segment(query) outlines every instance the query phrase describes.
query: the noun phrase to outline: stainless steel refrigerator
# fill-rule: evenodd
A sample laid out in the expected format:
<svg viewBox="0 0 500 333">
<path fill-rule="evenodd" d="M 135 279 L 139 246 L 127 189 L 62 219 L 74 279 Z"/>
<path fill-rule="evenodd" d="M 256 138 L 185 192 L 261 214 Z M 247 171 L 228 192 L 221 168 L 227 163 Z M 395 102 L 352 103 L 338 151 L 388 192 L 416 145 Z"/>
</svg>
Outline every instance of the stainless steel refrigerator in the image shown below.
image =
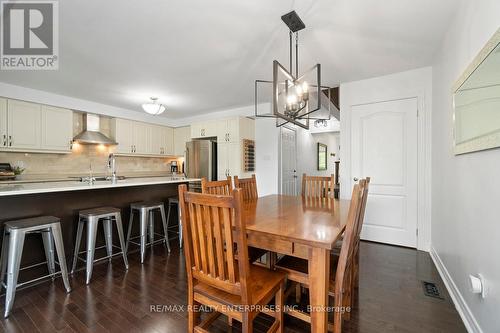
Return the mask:
<svg viewBox="0 0 500 333">
<path fill-rule="evenodd" d="M 185 167 L 186 171 L 185 173 L 188 178 L 200 178 L 204 177 L 210 181 L 217 180 L 217 144 L 216 140 L 205 139 L 201 140 L 194 140 L 186 143 L 186 154 Z"/>
</svg>

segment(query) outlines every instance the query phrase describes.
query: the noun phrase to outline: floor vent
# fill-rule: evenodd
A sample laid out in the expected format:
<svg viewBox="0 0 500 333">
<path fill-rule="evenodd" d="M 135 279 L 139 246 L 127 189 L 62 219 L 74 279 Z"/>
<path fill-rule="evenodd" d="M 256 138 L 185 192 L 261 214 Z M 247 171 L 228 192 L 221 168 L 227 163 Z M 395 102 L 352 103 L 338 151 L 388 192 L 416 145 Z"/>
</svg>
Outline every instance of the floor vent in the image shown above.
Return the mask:
<svg viewBox="0 0 500 333">
<path fill-rule="evenodd" d="M 427 296 L 436 298 L 440 299 L 444 299 L 445 298 L 441 295 L 439 290 L 436 284 L 432 282 L 422 281 L 422 282 L 424 293 Z"/>
</svg>

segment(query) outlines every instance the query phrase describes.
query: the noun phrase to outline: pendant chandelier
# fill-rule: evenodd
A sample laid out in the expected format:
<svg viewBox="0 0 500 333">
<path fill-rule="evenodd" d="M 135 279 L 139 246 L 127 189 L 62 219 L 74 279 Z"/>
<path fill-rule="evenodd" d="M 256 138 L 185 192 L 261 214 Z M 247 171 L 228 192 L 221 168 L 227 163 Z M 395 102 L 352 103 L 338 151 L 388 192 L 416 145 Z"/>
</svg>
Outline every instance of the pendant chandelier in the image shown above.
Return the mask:
<svg viewBox="0 0 500 333">
<path fill-rule="evenodd" d="M 255 80 L 255 116 L 265 118 L 276 118 L 276 126 L 279 127 L 288 124 L 293 124 L 309 130 L 309 120 L 330 120 L 330 114 L 329 103 L 325 103 L 327 107 L 322 107 L 321 98 L 330 98 L 330 91 L 329 87 L 321 86 L 321 65 L 317 64 L 304 73 L 299 74 L 298 54 L 298 31 L 304 29 L 305 25 L 294 10 L 280 17 L 289 29 L 289 67 L 287 68 L 275 59 L 273 62 L 273 81 L 259 80 Z M 295 42 L 295 62 L 294 64 L 293 49 Z"/>
</svg>

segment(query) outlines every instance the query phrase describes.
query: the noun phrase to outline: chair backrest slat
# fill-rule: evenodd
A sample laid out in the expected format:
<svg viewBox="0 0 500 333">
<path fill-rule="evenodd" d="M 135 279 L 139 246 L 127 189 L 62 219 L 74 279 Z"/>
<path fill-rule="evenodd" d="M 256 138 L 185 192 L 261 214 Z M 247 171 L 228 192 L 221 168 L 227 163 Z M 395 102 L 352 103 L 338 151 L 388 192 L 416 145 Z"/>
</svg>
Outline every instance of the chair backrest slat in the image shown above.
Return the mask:
<svg viewBox="0 0 500 333">
<path fill-rule="evenodd" d="M 183 221 L 184 242 L 188 282 L 192 286 L 195 280 L 197 280 L 224 291 L 241 296 L 243 302 L 248 302 L 250 297 L 248 284 L 249 266 L 245 227 L 241 214 L 242 209 L 241 202 L 241 189 L 235 189 L 228 195 L 216 195 L 187 192 L 187 187 L 182 184 L 179 188 L 179 202 Z M 235 261 L 235 253 L 234 244 L 236 242 L 239 260 Z"/>
<path fill-rule="evenodd" d="M 225 195 L 227 196 L 232 195 L 232 181 L 230 176 L 228 176 L 226 180 L 218 181 L 208 181 L 203 176 L 202 181 L 202 193 L 206 194 L 221 195 Z"/>
<path fill-rule="evenodd" d="M 306 197 L 315 198 L 321 198 L 332 197 L 333 195 L 335 183 L 333 173 L 330 177 L 314 176 L 307 176 L 304 172 L 302 179 L 302 196 Z"/>
<path fill-rule="evenodd" d="M 238 176 L 234 176 L 234 182 L 235 188 L 241 188 L 242 190 L 243 200 L 247 201 L 252 200 L 256 200 L 258 197 L 258 195 L 256 178 L 255 174 L 254 176 L 253 174 L 251 178 L 241 178 L 241 180 Z"/>
</svg>

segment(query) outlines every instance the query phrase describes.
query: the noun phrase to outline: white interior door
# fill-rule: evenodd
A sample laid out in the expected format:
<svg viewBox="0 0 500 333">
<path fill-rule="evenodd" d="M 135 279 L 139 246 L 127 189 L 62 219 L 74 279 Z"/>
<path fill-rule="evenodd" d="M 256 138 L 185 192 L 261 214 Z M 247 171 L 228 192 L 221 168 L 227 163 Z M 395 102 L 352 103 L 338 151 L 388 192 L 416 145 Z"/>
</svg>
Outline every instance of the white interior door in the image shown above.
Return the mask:
<svg viewBox="0 0 500 333">
<path fill-rule="evenodd" d="M 296 131 L 285 127 L 281 127 L 281 194 L 288 195 L 297 195 L 297 172 L 296 174 L 297 163 L 296 150 L 297 152 L 296 143 Z"/>
<path fill-rule="evenodd" d="M 356 106 L 352 106 L 351 122 L 352 186 L 358 178 L 370 176 L 371 180 L 365 218 L 361 236 L 363 239 L 411 247 L 416 247 L 417 243 L 417 145 L 418 141 L 417 98 L 406 99 Z"/>
</svg>

